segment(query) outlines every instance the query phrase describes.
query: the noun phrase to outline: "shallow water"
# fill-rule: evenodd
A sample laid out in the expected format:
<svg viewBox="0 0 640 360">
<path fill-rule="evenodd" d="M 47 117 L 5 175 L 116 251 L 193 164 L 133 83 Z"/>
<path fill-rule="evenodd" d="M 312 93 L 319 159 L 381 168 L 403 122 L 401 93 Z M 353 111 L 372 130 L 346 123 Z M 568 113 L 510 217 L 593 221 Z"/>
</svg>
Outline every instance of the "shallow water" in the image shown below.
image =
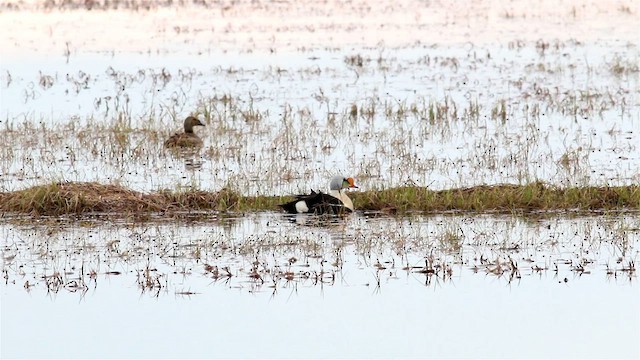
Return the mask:
<svg viewBox="0 0 640 360">
<path fill-rule="evenodd" d="M 1 12 L 4 49 L 0 73 L 1 103 L 0 190 L 9 191 L 51 181 L 91 181 L 119 183 L 136 190 L 198 188 L 214 192 L 227 185 L 242 193 L 276 195 L 325 188 L 327 180 L 337 173 L 353 176 L 367 189 L 413 184 L 438 189 L 500 183 L 527 183 L 539 180 L 560 186 L 625 185 L 640 181 L 639 131 L 640 118 L 639 43 L 635 30 L 640 20 L 637 4 L 594 4 L 590 7 L 542 2 L 527 9 L 515 3 L 465 8 L 407 1 L 402 3 L 306 4 L 238 3 L 228 8 L 162 7 L 148 12 L 71 10 L 39 12 L 24 4 L 25 10 Z M 182 157 L 162 151 L 162 140 L 181 128 L 181 120 L 194 111 L 206 116 L 207 127 L 196 129 L 206 144 L 202 151 Z M 326 11 L 337 14 L 366 14 L 366 22 L 347 16 L 324 18 Z M 308 19 L 284 27 L 280 26 L 283 17 Z M 601 13 L 608 13 L 611 22 L 598 20 Z M 529 33 L 523 27 L 537 25 L 539 30 Z M 100 36 L 112 28 L 113 37 Z M 262 21 L 247 20 L 251 13 Z M 88 30 L 78 34 L 76 26 Z"/>
<path fill-rule="evenodd" d="M 640 7 L 636 1 L 569 1 L 440 3 L 427 1 L 293 1 L 199 2 L 203 5 L 164 6 L 159 2 L 113 1 L 109 4 L 140 5 L 139 10 L 101 9 L 103 2 L 9 0 L 0 3 L 0 192 L 59 181 L 96 181 L 144 191 L 193 188 L 215 192 L 226 185 L 243 194 L 280 195 L 323 188 L 336 172 L 354 177 L 363 190 L 415 185 L 438 189 L 486 184 L 543 182 L 560 186 L 637 184 L 640 180 L 640 38 Z M 52 358 L 119 357 L 345 358 L 460 358 L 640 358 L 640 295 L 635 268 L 639 255 L 640 219 L 636 213 L 542 214 L 523 217 L 470 214 L 414 215 L 397 218 L 358 212 L 345 219 L 331 221 L 269 213 L 240 215 L 209 213 L 151 215 L 145 222 L 104 213 L 77 218 L 38 218 L 0 215 L 3 283 L 0 287 L 0 357 Z M 163 139 L 180 129 L 181 118 L 196 111 L 208 126 L 197 130 L 206 146 L 196 153 L 172 153 L 162 149 Z"/>
<path fill-rule="evenodd" d="M 16 218 L 0 227 L 4 255 L 2 297 L 3 357 L 19 354 L 36 357 L 75 356 L 215 357 L 386 357 L 405 356 L 499 357 L 508 356 L 559 357 L 628 357 L 638 355 L 636 337 L 640 329 L 640 297 L 634 265 L 639 260 L 640 219 L 635 215 L 576 217 L 559 216 L 534 218 L 460 215 L 393 218 L 359 214 L 341 220 L 318 223 L 317 219 L 268 213 L 237 218 L 222 218 L 200 214 L 188 220 L 144 223 L 112 222 L 96 219 L 70 223 L 57 219 L 43 219 L 40 223 Z M 29 332 L 4 331 L 28 322 Z M 54 345 L 71 338 L 77 346 L 59 347 Z"/>
</svg>

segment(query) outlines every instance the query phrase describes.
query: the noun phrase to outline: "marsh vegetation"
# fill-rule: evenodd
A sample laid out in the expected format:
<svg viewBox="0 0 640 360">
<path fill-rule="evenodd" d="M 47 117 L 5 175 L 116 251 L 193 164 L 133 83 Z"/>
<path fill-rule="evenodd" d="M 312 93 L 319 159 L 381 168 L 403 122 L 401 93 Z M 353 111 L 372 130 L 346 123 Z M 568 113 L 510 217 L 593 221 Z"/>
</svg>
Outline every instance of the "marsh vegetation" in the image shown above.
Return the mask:
<svg viewBox="0 0 640 360">
<path fill-rule="evenodd" d="M 522 186 L 510 185 L 480 186 L 469 188 L 434 191 L 421 187 L 402 187 L 377 191 L 373 190 L 351 193 L 359 210 L 379 212 L 393 215 L 411 212 L 434 213 L 456 211 L 462 212 L 517 213 L 537 213 L 545 211 L 583 212 L 624 211 L 636 212 L 640 207 L 640 188 L 636 186 L 557 188 L 538 183 Z M 237 213 L 279 210 L 278 205 L 291 200 L 290 196 L 244 196 L 227 188 L 214 192 L 191 190 L 179 192 L 162 191 L 155 193 L 142 193 L 114 185 L 102 185 L 95 183 L 54 183 L 7 193 L 0 193 L 0 210 L 9 214 L 28 214 L 33 216 L 54 215 L 77 215 L 97 213 L 110 213 L 114 217 L 129 217 L 135 215 L 161 213 L 169 216 L 208 210 L 232 214 Z"/>
<path fill-rule="evenodd" d="M 101 283 L 112 277 L 124 277 L 142 293 L 157 296 L 202 294 L 210 285 L 264 292 L 297 292 L 309 287 L 345 284 L 369 286 L 373 290 L 401 280 L 428 286 L 445 286 L 464 283 L 474 276 L 490 277 L 506 284 L 525 284 L 532 281 L 559 283 L 578 281 L 585 276 L 623 284 L 635 281 L 639 231 L 637 216 L 593 216 L 529 215 L 525 217 L 462 215 L 390 217 L 375 213 L 356 215 L 348 219 L 320 218 L 308 215 L 287 216 L 271 213 L 255 214 L 239 217 L 204 212 L 183 214 L 179 222 L 162 215 L 148 217 L 144 223 L 136 219 L 123 219 L 108 223 L 109 214 L 97 214 L 77 219 L 71 217 L 39 218 L 35 223 L 28 217 L 12 218 L 4 229 L 4 280 L 6 286 L 24 287 L 28 291 L 44 292 L 54 295 L 62 291 L 84 296 L 88 291 L 100 291 Z"/>
<path fill-rule="evenodd" d="M 2 331 L 2 356 L 67 357 L 127 356 L 114 349 L 137 349 L 150 356 L 237 357 L 310 357 L 429 357 L 637 357 L 638 309 L 637 263 L 640 256 L 640 47 L 637 36 L 640 8 L 632 1 L 470 3 L 407 1 L 106 1 L 8 0 L 0 4 L 2 63 L 0 69 L 0 232 L 2 260 L 2 329 L 28 326 L 29 331 Z M 325 191 L 329 179 L 338 174 L 354 178 L 359 188 L 348 193 L 357 210 L 348 217 L 286 216 L 276 206 L 312 189 Z M 206 125 L 196 129 L 203 146 L 168 150 L 163 143 L 193 115 Z M 120 335 L 118 346 L 96 334 L 95 326 Z M 71 337 L 77 345 L 60 349 Z"/>
</svg>

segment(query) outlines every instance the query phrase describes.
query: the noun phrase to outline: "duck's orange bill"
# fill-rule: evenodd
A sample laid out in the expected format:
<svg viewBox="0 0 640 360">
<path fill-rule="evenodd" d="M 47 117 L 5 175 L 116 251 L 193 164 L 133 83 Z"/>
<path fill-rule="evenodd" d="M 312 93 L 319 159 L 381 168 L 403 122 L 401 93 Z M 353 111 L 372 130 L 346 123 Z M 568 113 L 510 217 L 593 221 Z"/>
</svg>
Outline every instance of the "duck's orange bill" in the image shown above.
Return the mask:
<svg viewBox="0 0 640 360">
<path fill-rule="evenodd" d="M 359 187 L 355 185 L 354 180 L 353 178 L 347 178 L 347 182 L 349 183 L 349 188 L 357 188 Z"/>
</svg>

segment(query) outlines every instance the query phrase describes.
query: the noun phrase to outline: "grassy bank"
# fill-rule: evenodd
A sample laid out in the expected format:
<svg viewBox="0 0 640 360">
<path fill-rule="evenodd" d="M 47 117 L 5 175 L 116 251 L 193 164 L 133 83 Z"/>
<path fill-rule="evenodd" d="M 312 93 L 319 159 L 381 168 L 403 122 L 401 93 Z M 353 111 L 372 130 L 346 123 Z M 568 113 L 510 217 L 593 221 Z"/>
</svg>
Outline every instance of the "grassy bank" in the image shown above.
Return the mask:
<svg viewBox="0 0 640 360">
<path fill-rule="evenodd" d="M 350 193 L 357 210 L 378 211 L 393 213 L 402 213 L 412 211 L 435 212 L 455 210 L 482 212 L 518 212 L 572 210 L 640 210 L 640 186 L 559 188 L 536 183 L 522 186 L 512 185 L 479 186 L 468 188 L 434 191 L 421 187 L 401 187 L 377 191 L 359 191 Z M 216 192 L 195 191 L 179 192 L 160 191 L 153 193 L 141 193 L 115 185 L 103 185 L 95 183 L 54 183 L 12 192 L 0 193 L 0 211 L 7 213 L 26 213 L 34 215 L 53 215 L 76 214 L 97 212 L 122 214 L 208 210 L 239 212 L 254 211 L 279 210 L 277 205 L 291 199 L 287 196 L 270 196 L 246 197 L 226 188 Z"/>
</svg>

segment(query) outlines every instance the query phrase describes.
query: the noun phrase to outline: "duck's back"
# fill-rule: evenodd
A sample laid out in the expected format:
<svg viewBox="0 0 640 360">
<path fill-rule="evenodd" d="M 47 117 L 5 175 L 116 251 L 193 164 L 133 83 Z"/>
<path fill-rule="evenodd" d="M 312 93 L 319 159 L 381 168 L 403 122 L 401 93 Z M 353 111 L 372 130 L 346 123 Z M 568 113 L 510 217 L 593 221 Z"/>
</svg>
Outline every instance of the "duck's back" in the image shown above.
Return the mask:
<svg viewBox="0 0 640 360">
<path fill-rule="evenodd" d="M 172 147 L 199 147 L 203 145 L 202 140 L 196 135 L 192 133 L 176 133 L 170 137 L 165 141 L 164 146 L 169 148 Z"/>
</svg>

